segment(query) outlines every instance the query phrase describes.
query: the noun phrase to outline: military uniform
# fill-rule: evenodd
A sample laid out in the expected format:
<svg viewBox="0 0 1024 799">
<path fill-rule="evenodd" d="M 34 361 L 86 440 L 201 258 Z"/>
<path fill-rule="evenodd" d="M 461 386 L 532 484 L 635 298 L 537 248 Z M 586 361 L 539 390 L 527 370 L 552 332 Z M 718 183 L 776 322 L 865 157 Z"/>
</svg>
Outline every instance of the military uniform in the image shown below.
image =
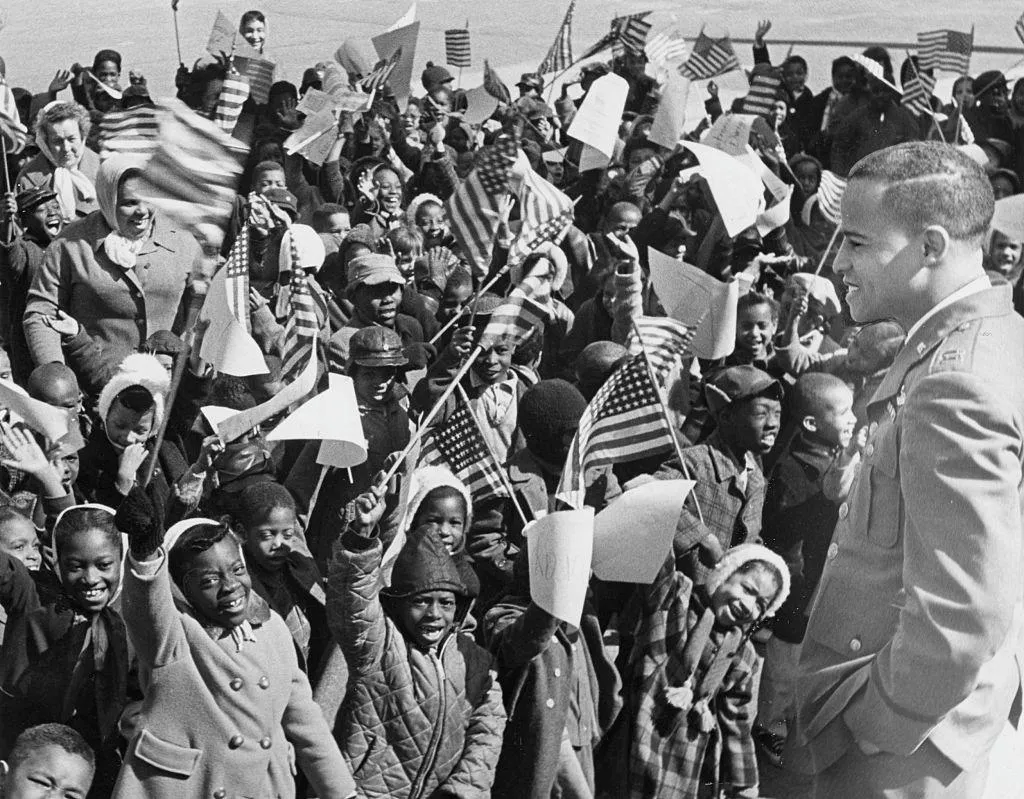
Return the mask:
<svg viewBox="0 0 1024 799">
<path fill-rule="evenodd" d="M 1010 714 L 1021 685 L 1022 592 L 1024 419 L 1024 320 L 1014 312 L 1007 291 L 990 287 L 960 299 L 936 312 L 913 332 L 868 406 L 871 432 L 860 473 L 839 518 L 807 629 L 802 653 L 797 748 L 791 761 L 819 774 L 821 796 L 977 796 L 984 779 L 988 752 Z M 856 742 L 866 742 L 882 752 L 866 756 Z"/>
</svg>

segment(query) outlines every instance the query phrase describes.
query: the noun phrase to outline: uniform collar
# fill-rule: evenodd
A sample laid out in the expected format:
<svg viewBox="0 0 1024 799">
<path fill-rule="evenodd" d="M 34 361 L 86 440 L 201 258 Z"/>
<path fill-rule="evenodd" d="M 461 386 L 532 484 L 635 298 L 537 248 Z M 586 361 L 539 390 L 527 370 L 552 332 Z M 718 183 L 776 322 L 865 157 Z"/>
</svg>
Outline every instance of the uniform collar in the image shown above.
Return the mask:
<svg viewBox="0 0 1024 799">
<path fill-rule="evenodd" d="M 929 319 L 945 308 L 962 299 L 971 295 L 987 289 L 992 285 L 987 275 L 982 275 L 958 289 L 936 304 L 911 326 L 907 333 L 908 341 L 920 330 Z"/>
</svg>

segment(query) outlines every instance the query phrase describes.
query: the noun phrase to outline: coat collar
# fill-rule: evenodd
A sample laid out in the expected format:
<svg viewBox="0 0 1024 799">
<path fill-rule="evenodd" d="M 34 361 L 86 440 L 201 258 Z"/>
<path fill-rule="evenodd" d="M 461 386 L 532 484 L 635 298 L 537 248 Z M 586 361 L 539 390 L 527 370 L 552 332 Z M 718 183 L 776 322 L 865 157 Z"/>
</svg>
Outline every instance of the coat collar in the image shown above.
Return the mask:
<svg viewBox="0 0 1024 799">
<path fill-rule="evenodd" d="M 910 369 L 923 360 L 952 332 L 961 325 L 975 319 L 1006 315 L 1013 311 L 1011 297 L 1002 287 L 993 287 L 967 296 L 946 307 L 931 317 L 904 344 L 870 401 L 870 405 L 885 401 L 898 394 Z"/>
<path fill-rule="evenodd" d="M 177 250 L 174 239 L 177 229 L 161 215 L 157 215 L 154 224 L 154 228 L 151 235 L 138 253 L 139 257 L 161 250 L 173 253 Z M 93 248 L 95 252 L 99 252 L 107 235 L 112 231 L 102 217 L 101 211 L 94 212 L 99 220 L 98 227 L 102 231 L 93 242 Z"/>
<path fill-rule="evenodd" d="M 720 483 L 725 483 L 740 476 L 741 469 L 729 455 L 718 431 L 717 430 L 708 437 L 706 443 L 709 451 L 716 480 Z"/>
</svg>

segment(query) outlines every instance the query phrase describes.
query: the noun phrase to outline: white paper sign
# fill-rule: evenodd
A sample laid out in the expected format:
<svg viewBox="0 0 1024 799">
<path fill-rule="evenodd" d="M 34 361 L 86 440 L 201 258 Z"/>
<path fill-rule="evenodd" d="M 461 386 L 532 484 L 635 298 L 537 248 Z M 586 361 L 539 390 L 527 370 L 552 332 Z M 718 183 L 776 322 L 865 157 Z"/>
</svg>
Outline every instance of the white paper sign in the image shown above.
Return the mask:
<svg viewBox="0 0 1024 799">
<path fill-rule="evenodd" d="M 212 278 L 200 316 L 210 324 L 204 333 L 199 355 L 219 372 L 240 377 L 267 373 L 268 369 L 260 347 L 229 309 L 226 285 L 226 268 L 222 267 Z"/>
<path fill-rule="evenodd" d="M 758 214 L 763 209 L 763 185 L 761 180 L 748 168 L 733 157 L 715 148 L 690 142 L 682 142 L 682 146 L 694 153 L 700 163 L 700 171 L 707 181 L 729 236 L 733 237 L 754 224 Z"/>
<path fill-rule="evenodd" d="M 674 149 L 682 137 L 686 119 L 686 106 L 690 89 L 691 81 L 674 70 L 670 70 L 668 79 L 662 91 L 662 95 L 648 137 L 650 141 L 670 149 Z"/>
<path fill-rule="evenodd" d="M 715 148 L 731 155 L 741 155 L 747 152 L 751 128 L 757 115 L 731 113 L 724 114 L 718 118 L 700 142 L 704 145 Z"/>
<path fill-rule="evenodd" d="M 569 127 L 567 135 L 589 145 L 608 157 L 612 156 L 629 88 L 627 81 L 618 75 L 610 73 L 596 80 L 590 88 Z"/>
<path fill-rule="evenodd" d="M 759 214 L 756 224 L 759 234 L 763 237 L 772 231 L 786 224 L 790 218 L 790 197 L 792 193 L 792 187 L 787 187 L 787 191 L 784 198 L 771 207 Z"/>
<path fill-rule="evenodd" d="M 319 464 L 343 468 L 355 466 L 364 462 L 367 456 L 366 443 L 352 380 L 349 376 L 331 373 L 327 390 L 309 400 L 280 422 L 267 437 L 268 441 L 299 439 L 320 440 L 324 442 L 320 449 L 317 460 Z M 326 452 L 324 448 L 325 444 L 330 444 Z"/>
<path fill-rule="evenodd" d="M 579 510 L 560 511 L 548 514 L 526 526 L 528 549 L 531 598 L 540 607 L 556 617 L 575 626 L 579 625 L 589 582 L 594 530 L 594 508 L 587 507 Z"/>
</svg>

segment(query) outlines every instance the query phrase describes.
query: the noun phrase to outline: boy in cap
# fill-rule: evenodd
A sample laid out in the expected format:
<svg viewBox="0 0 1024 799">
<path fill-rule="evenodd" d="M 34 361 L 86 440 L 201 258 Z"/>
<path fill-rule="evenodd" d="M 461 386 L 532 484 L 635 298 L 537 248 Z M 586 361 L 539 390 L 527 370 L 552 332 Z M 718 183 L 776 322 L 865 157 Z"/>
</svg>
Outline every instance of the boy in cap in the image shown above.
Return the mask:
<svg viewBox="0 0 1024 799">
<path fill-rule="evenodd" d="M 978 142 L 994 139 L 1012 144 L 1016 137 L 1009 111 L 1008 83 L 1004 74 L 997 70 L 982 72 L 973 82 L 973 92 L 976 104 L 971 108 L 964 109 L 963 116 Z"/>
<path fill-rule="evenodd" d="M 0 280 L 4 297 L 0 307 L 0 331 L 7 346 L 15 381 L 22 385 L 33 367 L 22 326 L 27 294 L 34 275 L 42 263 L 45 250 L 51 241 L 59 235 L 63 226 L 63 220 L 55 191 L 45 186 L 27 188 L 16 195 L 12 192 L 5 194 L 0 242 Z M 21 235 L 17 235 L 15 223 L 22 229 Z"/>
<path fill-rule="evenodd" d="M 750 365 L 741 365 L 722 369 L 705 388 L 706 401 L 716 422 L 716 429 L 703 443 L 683 449 L 681 464 L 677 457 L 665 463 L 655 475 L 656 479 L 696 479 L 691 500 L 685 502 L 677 527 L 674 550 L 679 569 L 699 583 L 706 575 L 708 566 L 717 561 L 725 550 L 738 544 L 759 541 L 765 486 L 760 458 L 771 450 L 779 431 L 783 390 L 781 384 L 765 372 Z"/>
<path fill-rule="evenodd" d="M 533 73 L 523 73 L 516 85 L 519 91 L 519 99 L 516 104 L 519 105 L 524 98 L 540 98 L 544 87 L 543 80 L 540 75 Z"/>
</svg>

